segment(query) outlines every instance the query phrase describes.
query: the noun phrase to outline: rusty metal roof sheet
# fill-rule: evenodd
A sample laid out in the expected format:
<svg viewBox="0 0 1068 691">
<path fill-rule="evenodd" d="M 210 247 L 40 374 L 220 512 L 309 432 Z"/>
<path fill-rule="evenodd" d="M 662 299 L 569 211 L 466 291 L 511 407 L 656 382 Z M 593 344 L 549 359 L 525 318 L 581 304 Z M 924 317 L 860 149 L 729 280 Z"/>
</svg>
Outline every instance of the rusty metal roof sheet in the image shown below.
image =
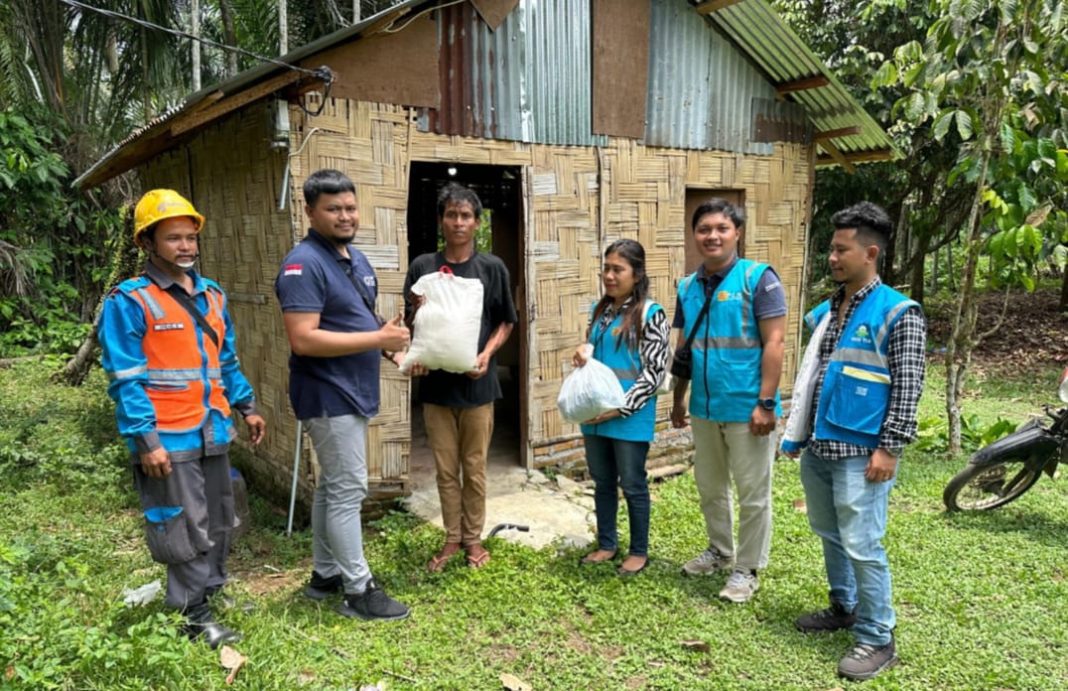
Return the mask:
<svg viewBox="0 0 1068 691">
<path fill-rule="evenodd" d="M 592 132 L 591 18 L 589 0 L 522 0 L 495 31 L 488 28 L 469 3 L 441 8 L 439 20 L 441 107 L 420 110 L 419 129 L 438 133 L 558 145 L 598 145 L 608 140 Z"/>
</svg>

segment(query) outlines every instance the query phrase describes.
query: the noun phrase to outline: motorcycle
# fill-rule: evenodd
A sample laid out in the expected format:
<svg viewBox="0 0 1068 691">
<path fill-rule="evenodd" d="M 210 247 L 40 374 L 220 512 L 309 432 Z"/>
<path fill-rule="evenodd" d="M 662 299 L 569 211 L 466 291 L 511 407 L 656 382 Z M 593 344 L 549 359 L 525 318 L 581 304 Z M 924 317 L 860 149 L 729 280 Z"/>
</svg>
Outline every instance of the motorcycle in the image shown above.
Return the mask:
<svg viewBox="0 0 1068 691">
<path fill-rule="evenodd" d="M 1068 457 L 1068 407 L 1054 410 L 1044 405 L 1045 416 L 1028 421 L 1013 433 L 982 448 L 971 457 L 967 466 L 953 477 L 944 489 L 943 500 L 948 511 L 983 511 L 996 509 L 1017 499 L 1029 490 L 1038 480 L 1043 472 L 1053 478 L 1059 465 Z M 1068 368 L 1061 376 L 1058 394 L 1061 401 L 1068 404 Z"/>
</svg>

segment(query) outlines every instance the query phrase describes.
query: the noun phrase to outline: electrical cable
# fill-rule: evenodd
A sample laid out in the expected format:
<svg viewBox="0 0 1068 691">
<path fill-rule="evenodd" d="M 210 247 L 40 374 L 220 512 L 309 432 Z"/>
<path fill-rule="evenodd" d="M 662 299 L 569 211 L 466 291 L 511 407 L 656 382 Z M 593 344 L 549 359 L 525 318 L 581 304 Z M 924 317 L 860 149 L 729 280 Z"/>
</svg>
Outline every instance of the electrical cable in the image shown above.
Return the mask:
<svg viewBox="0 0 1068 691">
<path fill-rule="evenodd" d="M 329 97 L 331 87 L 335 79 L 335 74 L 326 65 L 313 69 L 309 69 L 257 54 L 242 48 L 220 43 L 179 30 L 161 26 L 140 18 L 134 17 L 110 10 L 92 6 L 77 0 L 57 0 L 59 2 L 75 8 L 98 13 L 108 17 L 124 20 L 152 30 L 160 31 L 224 50 L 236 52 L 259 61 L 274 64 L 324 82 L 325 86 L 321 103 L 314 112 L 305 107 L 301 98 L 297 104 L 308 116 L 314 117 L 321 114 Z"/>
<path fill-rule="evenodd" d="M 143 19 L 127 15 L 117 12 L 89 5 L 78 0 L 58 0 L 58 2 L 80 9 L 98 13 L 110 17 L 130 22 L 149 29 L 160 31 L 199 42 L 219 49 L 236 52 L 259 61 L 266 62 L 305 74 L 318 79 L 322 79 L 322 68 L 312 69 L 305 68 L 275 59 L 259 55 L 242 48 L 221 43 L 179 30 L 158 25 Z"/>
</svg>

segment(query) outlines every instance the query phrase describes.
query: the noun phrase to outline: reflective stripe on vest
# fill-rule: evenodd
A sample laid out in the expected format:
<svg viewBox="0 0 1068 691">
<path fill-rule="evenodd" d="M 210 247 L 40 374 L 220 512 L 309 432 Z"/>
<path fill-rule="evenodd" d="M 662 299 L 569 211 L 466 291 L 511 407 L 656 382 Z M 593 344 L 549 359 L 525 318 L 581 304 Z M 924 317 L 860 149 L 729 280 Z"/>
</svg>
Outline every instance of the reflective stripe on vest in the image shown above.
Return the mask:
<svg viewBox="0 0 1068 691">
<path fill-rule="evenodd" d="M 199 429 L 209 417 L 209 409 L 215 409 L 228 418 L 230 409 L 222 382 L 222 372 L 219 360 L 219 347 L 203 333 L 191 315 L 168 293 L 152 283 L 147 286 L 137 288 L 130 293 L 143 305 L 147 329 L 141 343 L 148 363 L 142 372 L 147 375 L 145 390 L 155 409 L 157 428 L 163 432 L 184 432 Z M 208 308 L 204 318 L 216 332 L 221 345 L 225 338 L 224 299 L 217 289 L 210 288 L 203 293 Z M 117 378 L 131 375 L 132 370 L 115 374 Z"/>
<path fill-rule="evenodd" d="M 878 448 L 882 425 L 888 409 L 892 380 L 887 353 L 887 345 L 891 329 L 905 310 L 918 304 L 886 285 L 880 285 L 856 307 L 848 322 L 841 330 L 837 346 L 829 360 L 820 393 L 814 432 L 815 439 L 834 440 L 872 449 Z M 810 312 L 805 321 L 817 321 L 831 308 L 828 300 Z"/>
</svg>

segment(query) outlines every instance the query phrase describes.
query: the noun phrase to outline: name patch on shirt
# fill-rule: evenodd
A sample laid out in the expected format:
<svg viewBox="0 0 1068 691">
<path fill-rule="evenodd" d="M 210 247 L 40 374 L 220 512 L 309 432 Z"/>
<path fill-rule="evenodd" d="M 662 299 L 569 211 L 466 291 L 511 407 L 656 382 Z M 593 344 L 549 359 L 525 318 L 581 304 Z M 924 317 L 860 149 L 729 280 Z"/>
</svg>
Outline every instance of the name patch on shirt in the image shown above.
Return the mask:
<svg viewBox="0 0 1068 691">
<path fill-rule="evenodd" d="M 162 331 L 181 330 L 185 328 L 185 322 L 167 322 L 165 323 L 157 323 L 153 325 L 153 331 Z"/>
<path fill-rule="evenodd" d="M 364 284 L 370 287 L 375 287 L 376 283 L 376 280 L 374 276 L 369 275 L 363 277 Z"/>
<path fill-rule="evenodd" d="M 302 275 L 302 264 L 287 264 L 284 266 L 283 275 L 288 276 L 294 275 L 298 276 Z"/>
</svg>

